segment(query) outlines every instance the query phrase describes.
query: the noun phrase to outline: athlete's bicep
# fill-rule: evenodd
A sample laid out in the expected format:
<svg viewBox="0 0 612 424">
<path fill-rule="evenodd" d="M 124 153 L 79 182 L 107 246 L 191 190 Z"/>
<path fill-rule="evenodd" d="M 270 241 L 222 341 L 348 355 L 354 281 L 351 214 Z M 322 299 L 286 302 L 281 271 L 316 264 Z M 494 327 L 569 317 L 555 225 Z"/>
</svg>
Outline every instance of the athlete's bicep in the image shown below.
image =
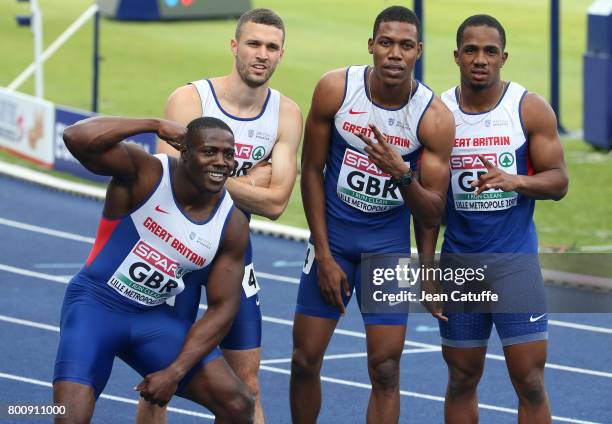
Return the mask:
<svg viewBox="0 0 612 424">
<path fill-rule="evenodd" d="M 292 102 L 284 106 L 281 111 L 280 132 L 278 141 L 276 143 L 272 152 L 272 173 L 270 185 L 270 189 L 280 189 L 286 197 L 287 201 L 293 187 L 297 173 L 297 153 L 302 134 L 302 126 L 303 124 L 301 112 L 297 106 Z"/>
<path fill-rule="evenodd" d="M 534 93 L 528 93 L 525 97 L 521 106 L 521 115 L 523 118 L 529 144 L 529 158 L 533 168 L 536 173 L 554 169 L 565 169 L 563 150 L 559 137 L 557 129 L 557 121 L 554 113 L 552 109 L 544 99 Z"/>
<path fill-rule="evenodd" d="M 236 312 L 240 303 L 241 295 L 241 287 L 244 271 L 244 255 L 248 244 L 249 236 L 249 231 L 248 222 L 244 214 L 236 208 L 234 208 L 226 229 L 217 256 L 211 265 L 211 269 L 208 277 L 207 290 L 207 301 L 209 305 L 227 305 L 232 313 L 232 316 Z"/>
<path fill-rule="evenodd" d="M 453 116 L 443 103 L 437 98 L 435 98 L 425 118 L 423 119 L 422 126 L 419 136 L 422 141 L 424 146 L 419 168 L 419 175 L 420 181 L 424 188 L 443 194 L 447 191 L 449 176 L 449 161 L 454 141 L 455 129 Z"/>
<path fill-rule="evenodd" d="M 306 121 L 304 137 L 304 144 L 302 154 L 302 169 L 314 168 L 318 171 L 322 171 L 324 167 L 327 156 L 330 143 L 331 131 L 331 126 L 334 116 L 342 104 L 345 80 L 345 75 L 344 70 L 337 70 L 324 75 L 315 88 L 309 113 Z"/>
</svg>

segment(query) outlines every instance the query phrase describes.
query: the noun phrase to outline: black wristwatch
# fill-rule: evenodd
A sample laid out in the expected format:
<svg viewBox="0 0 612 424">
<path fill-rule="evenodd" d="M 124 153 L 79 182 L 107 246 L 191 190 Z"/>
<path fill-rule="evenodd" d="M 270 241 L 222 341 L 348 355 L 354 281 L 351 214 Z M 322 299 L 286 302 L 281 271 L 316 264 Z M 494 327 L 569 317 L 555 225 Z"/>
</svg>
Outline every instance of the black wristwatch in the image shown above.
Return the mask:
<svg viewBox="0 0 612 424">
<path fill-rule="evenodd" d="M 407 169 L 409 170 L 398 178 L 391 178 L 391 182 L 397 186 L 400 187 L 406 187 L 410 185 L 413 179 L 413 173 L 411 169 Z"/>
</svg>

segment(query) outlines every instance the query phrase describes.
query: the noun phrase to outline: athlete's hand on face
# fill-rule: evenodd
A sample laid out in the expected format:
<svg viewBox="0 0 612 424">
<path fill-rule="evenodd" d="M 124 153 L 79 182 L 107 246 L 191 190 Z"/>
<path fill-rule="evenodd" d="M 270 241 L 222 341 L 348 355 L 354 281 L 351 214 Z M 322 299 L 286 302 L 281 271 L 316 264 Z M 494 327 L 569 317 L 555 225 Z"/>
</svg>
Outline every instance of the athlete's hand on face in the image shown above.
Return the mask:
<svg viewBox="0 0 612 424">
<path fill-rule="evenodd" d="M 373 142 L 370 138 L 361 133 L 357 133 L 356 136 L 362 140 L 366 145 L 364 150 L 368 155 L 369 159 L 379 168 L 383 171 L 389 174 L 394 178 L 398 178 L 405 174 L 410 170 L 409 165 L 405 163 L 399 152 L 386 142 L 383 135 L 374 124 L 369 124 L 378 143 Z"/>
<path fill-rule="evenodd" d="M 341 292 L 342 289 L 347 296 L 351 295 L 347 277 L 343 270 L 333 258 L 321 259 L 323 260 L 315 259 L 317 262 L 317 275 L 319 290 L 325 301 L 329 304 L 338 308 L 342 315 L 345 313 L 345 308 Z"/>
<path fill-rule="evenodd" d="M 253 185 L 258 187 L 269 188 L 271 180 L 272 174 L 272 164 L 266 161 L 262 161 L 249 170 L 247 174 L 247 178 L 249 179 L 249 184 Z"/>
<path fill-rule="evenodd" d="M 160 120 L 160 124 L 158 129 L 157 134 L 159 138 L 164 140 L 171 146 L 180 152 L 184 149 L 185 142 L 185 138 L 187 131 L 186 127 L 180 125 L 175 122 L 168 120 Z"/>
<path fill-rule="evenodd" d="M 176 373 L 169 368 L 159 371 L 148 375 L 133 389 L 140 392 L 140 396 L 149 402 L 156 405 L 163 406 L 167 404 L 175 393 L 177 389 L 180 379 L 177 379 Z"/>
<path fill-rule="evenodd" d="M 471 186 L 477 188 L 475 195 L 479 195 L 483 192 L 490 189 L 498 189 L 506 192 L 515 191 L 518 186 L 518 175 L 514 175 L 506 173 L 495 166 L 482 155 L 478 155 L 479 159 L 483 163 L 487 170 L 487 173 L 482 175 L 471 183 Z"/>
</svg>

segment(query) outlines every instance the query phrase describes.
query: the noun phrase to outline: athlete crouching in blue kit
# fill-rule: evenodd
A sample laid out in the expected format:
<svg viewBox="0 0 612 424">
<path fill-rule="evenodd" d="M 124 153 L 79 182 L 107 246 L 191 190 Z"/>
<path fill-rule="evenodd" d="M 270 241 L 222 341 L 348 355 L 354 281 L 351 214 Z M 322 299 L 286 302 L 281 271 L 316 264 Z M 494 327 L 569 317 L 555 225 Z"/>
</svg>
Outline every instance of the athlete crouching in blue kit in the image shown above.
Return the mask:
<svg viewBox="0 0 612 424">
<path fill-rule="evenodd" d="M 240 304 L 244 254 L 249 238 L 248 221 L 236 207 L 223 186 L 234 165 L 234 138 L 231 129 L 219 119 L 209 117 L 194 119 L 186 128 L 170 121 L 154 119 L 131 119 L 115 117 L 98 117 L 82 121 L 64 130 L 64 139 L 69 150 L 86 168 L 98 174 L 111 176 L 95 243 L 85 265 L 71 281 L 67 289 L 62 310 L 60 339 L 53 382 L 54 402 L 66 406 L 67 414 L 56 417 L 56 422 L 85 423 L 91 420 L 96 400 L 102 392 L 110 375 L 114 358 L 119 357 L 145 378 L 136 388 L 144 399 L 158 405 L 165 405 L 175 393 L 206 407 L 215 414 L 218 422 L 252 422 L 254 398 L 221 357 L 217 346 L 229 329 Z M 177 317 L 166 303 L 166 299 L 179 293 L 187 286 L 199 285 L 206 278 L 208 310 L 194 325 Z M 133 144 L 121 140 L 143 132 L 155 132 L 161 138 L 180 146 L 181 156 L 176 159 L 163 155 L 153 156 Z"/>
</svg>

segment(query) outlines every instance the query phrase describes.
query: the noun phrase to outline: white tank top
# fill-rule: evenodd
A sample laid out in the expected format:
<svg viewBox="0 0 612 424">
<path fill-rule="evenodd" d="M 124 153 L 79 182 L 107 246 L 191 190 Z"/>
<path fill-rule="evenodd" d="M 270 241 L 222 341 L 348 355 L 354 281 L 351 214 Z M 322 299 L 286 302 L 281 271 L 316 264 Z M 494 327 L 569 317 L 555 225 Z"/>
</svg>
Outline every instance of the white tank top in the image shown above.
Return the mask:
<svg viewBox="0 0 612 424">
<path fill-rule="evenodd" d="M 234 168 L 230 176 L 241 176 L 246 174 L 250 168 L 269 157 L 277 139 L 280 105 L 280 93 L 273 89 L 268 89 L 268 95 L 260 113 L 254 118 L 242 118 L 231 115 L 223 109 L 218 100 L 212 84 L 207 78 L 190 83 L 196 87 L 201 101 L 202 111 L 202 116 L 214 117 L 222 120 L 231 128 L 234 134 L 236 151 Z"/>
<path fill-rule="evenodd" d="M 455 141 L 450 160 L 451 178 L 450 193 L 453 198 L 454 208 L 458 211 L 472 211 L 479 212 L 505 210 L 516 206 L 518 197 L 517 192 L 506 192 L 492 189 L 484 192 L 478 197 L 474 196 L 475 189 L 469 185 L 481 174 L 486 173 L 486 168 L 478 158 L 479 154 L 508 174 L 525 174 L 529 172 L 528 155 L 524 151 L 526 139 L 520 115 L 520 104 L 526 92 L 524 87 L 511 81 L 507 86 L 498 103 L 490 111 L 482 113 L 466 113 L 459 107 L 456 87 L 448 90 L 440 97 L 454 115 L 456 127 Z"/>
<path fill-rule="evenodd" d="M 183 278 L 188 273 L 207 267 L 213 260 L 219 247 L 225 226 L 233 207 L 233 202 L 226 189 L 207 221 L 199 222 L 191 220 L 176 202 L 172 188 L 172 180 L 168 156 L 161 154 L 157 156 L 163 165 L 163 174 L 158 185 L 148 199 L 135 211 L 120 220 L 131 220 L 135 231 L 113 231 L 107 243 L 116 244 L 117 248 L 108 250 L 121 251 L 126 244 L 130 245 L 129 251 L 125 257 L 119 258 L 114 255 L 107 258 L 102 256 L 94 259 L 100 265 L 104 264 L 110 276 L 105 285 L 112 288 L 116 294 L 144 306 L 154 306 L 164 303 L 169 297 L 177 295 L 185 288 Z M 121 228 L 129 228 L 130 224 Z"/>
<path fill-rule="evenodd" d="M 432 90 L 415 80 L 416 89 L 410 100 L 400 108 L 390 109 L 377 105 L 371 101 L 366 82 L 368 66 L 354 66 L 347 69 L 344 100 L 334 119 L 335 134 L 332 134 L 332 152 L 330 156 L 342 160 L 338 169 L 332 166 L 326 176 L 330 180 L 336 179 L 336 196 L 347 205 L 362 212 L 369 213 L 385 212 L 403 205 L 403 200 L 398 188 L 390 182 L 390 175 L 381 170 L 369 160 L 363 149 L 366 145 L 354 134 L 362 133 L 375 141 L 375 137 L 367 124 L 374 123 L 384 135 L 386 139 L 403 157 L 406 162 L 411 162 L 413 170 L 416 161 L 415 157 L 422 145 L 417 136 L 420 122 L 434 96 Z M 339 218 L 346 218 L 340 209 L 338 211 Z"/>
</svg>

